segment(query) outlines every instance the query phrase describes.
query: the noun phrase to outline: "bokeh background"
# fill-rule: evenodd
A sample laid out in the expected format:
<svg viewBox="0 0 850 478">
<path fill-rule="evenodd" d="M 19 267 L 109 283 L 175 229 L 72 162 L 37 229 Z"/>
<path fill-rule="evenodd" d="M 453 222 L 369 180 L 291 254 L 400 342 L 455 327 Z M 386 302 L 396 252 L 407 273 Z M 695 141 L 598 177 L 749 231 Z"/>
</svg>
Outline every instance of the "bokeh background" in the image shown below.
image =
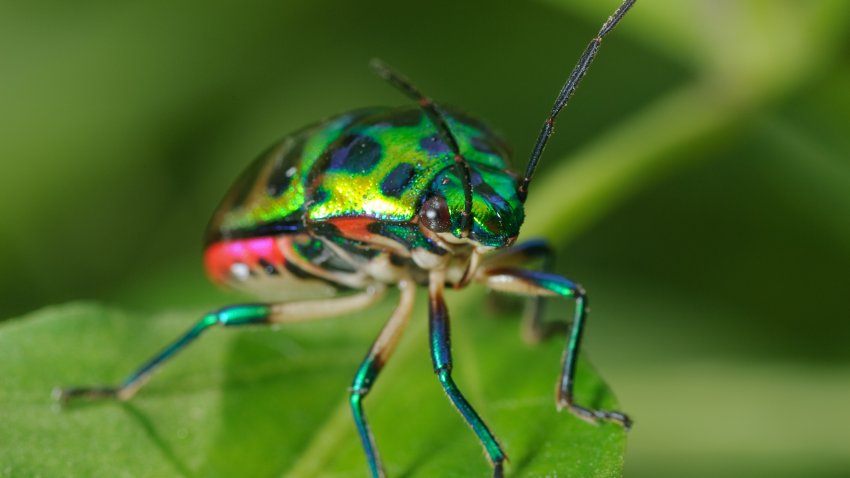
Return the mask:
<svg viewBox="0 0 850 478">
<path fill-rule="evenodd" d="M 638 423 L 628 437 L 627 477 L 704 476 L 841 477 L 850 475 L 850 159 L 850 4 L 841 0 L 695 0 L 675 2 L 641 1 L 611 38 L 561 121 L 531 190 L 525 238 L 542 235 L 558 244 L 560 271 L 584 283 L 594 301 L 586 351 Z M 367 60 L 378 56 L 405 72 L 434 97 L 484 117 L 515 146 L 516 164 L 522 167 L 551 101 L 582 48 L 617 2 L 589 0 L 519 2 L 251 1 L 229 4 L 213 2 L 4 2 L 0 7 L 0 265 L 0 318 L 8 319 L 51 304 L 87 298 L 140 313 L 209 307 L 234 300 L 206 283 L 201 266 L 201 235 L 209 215 L 232 178 L 261 150 L 288 131 L 331 114 L 366 105 L 402 103 L 406 100 L 368 71 Z"/>
</svg>

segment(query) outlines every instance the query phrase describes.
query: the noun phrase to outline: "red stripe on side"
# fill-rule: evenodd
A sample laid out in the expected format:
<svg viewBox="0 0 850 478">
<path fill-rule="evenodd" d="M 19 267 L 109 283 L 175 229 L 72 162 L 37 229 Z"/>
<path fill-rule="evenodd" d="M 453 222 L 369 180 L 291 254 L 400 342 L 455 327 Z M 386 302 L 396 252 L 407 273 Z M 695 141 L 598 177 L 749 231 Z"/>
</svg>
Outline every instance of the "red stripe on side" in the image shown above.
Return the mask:
<svg viewBox="0 0 850 478">
<path fill-rule="evenodd" d="M 373 218 L 369 217 L 338 217 L 327 221 L 337 227 L 341 235 L 347 238 L 367 242 L 375 235 L 368 230 L 368 226 L 377 221 Z"/>
</svg>

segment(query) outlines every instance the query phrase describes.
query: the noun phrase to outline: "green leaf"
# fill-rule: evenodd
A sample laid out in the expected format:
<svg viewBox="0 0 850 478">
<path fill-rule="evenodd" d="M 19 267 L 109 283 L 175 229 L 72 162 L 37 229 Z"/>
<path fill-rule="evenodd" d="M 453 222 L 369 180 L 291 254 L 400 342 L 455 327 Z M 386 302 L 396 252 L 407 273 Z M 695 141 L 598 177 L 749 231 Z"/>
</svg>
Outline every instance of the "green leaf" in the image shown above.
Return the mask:
<svg viewBox="0 0 850 478">
<path fill-rule="evenodd" d="M 0 430 L 0 476 L 367 476 L 367 467 L 346 403 L 346 390 L 355 369 L 393 305 L 390 299 L 374 310 L 354 316 L 271 329 L 213 330 L 170 362 L 131 401 L 76 402 L 62 409 L 51 400 L 51 389 L 58 385 L 114 384 L 196 320 L 192 313 L 171 313 L 150 317 L 134 316 L 93 304 L 76 303 L 47 309 L 4 323 L 0 330 L 0 408 L 3 412 Z M 615 424 L 590 425 L 555 409 L 553 392 L 563 341 L 554 339 L 533 348 L 520 341 L 515 313 L 480 312 L 484 297 L 475 290 L 449 296 L 454 328 L 455 377 L 464 392 L 498 436 L 509 454 L 508 476 L 563 476 L 608 477 L 621 475 L 626 432 Z M 365 405 L 390 476 L 487 476 L 489 468 L 477 440 L 445 398 L 432 372 L 427 347 L 426 320 L 418 313 Z M 584 404 L 612 408 L 617 405 L 601 379 L 584 363 L 580 363 L 577 395 Z"/>
</svg>

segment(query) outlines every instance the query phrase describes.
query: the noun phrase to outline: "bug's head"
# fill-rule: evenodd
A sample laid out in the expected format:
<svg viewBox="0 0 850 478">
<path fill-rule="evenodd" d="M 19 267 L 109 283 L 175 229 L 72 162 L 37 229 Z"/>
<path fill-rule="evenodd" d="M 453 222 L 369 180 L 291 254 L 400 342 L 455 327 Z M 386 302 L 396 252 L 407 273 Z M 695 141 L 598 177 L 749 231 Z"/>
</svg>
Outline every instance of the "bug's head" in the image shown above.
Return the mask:
<svg viewBox="0 0 850 478">
<path fill-rule="evenodd" d="M 468 223 L 468 234 L 464 230 L 465 193 L 463 183 L 455 168 L 448 168 L 439 173 L 424 194 L 418 215 L 420 225 L 435 233 L 448 242 L 470 242 L 478 246 L 498 248 L 511 245 L 516 239 L 524 218 L 523 206 L 517 195 L 517 179 L 507 172 L 475 164 L 470 169 L 470 181 L 472 193 L 471 217 Z"/>
</svg>

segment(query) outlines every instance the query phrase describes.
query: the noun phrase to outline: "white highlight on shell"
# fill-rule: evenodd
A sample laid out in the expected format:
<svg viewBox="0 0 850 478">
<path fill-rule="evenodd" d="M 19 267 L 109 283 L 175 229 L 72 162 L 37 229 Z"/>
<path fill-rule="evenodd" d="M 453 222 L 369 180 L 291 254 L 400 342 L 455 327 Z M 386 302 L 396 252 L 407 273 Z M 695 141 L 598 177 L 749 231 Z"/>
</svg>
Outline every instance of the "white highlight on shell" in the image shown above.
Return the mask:
<svg viewBox="0 0 850 478">
<path fill-rule="evenodd" d="M 233 277 L 238 280 L 242 281 L 247 280 L 250 276 L 250 268 L 246 264 L 239 262 L 234 262 L 230 267 L 230 272 Z"/>
</svg>

